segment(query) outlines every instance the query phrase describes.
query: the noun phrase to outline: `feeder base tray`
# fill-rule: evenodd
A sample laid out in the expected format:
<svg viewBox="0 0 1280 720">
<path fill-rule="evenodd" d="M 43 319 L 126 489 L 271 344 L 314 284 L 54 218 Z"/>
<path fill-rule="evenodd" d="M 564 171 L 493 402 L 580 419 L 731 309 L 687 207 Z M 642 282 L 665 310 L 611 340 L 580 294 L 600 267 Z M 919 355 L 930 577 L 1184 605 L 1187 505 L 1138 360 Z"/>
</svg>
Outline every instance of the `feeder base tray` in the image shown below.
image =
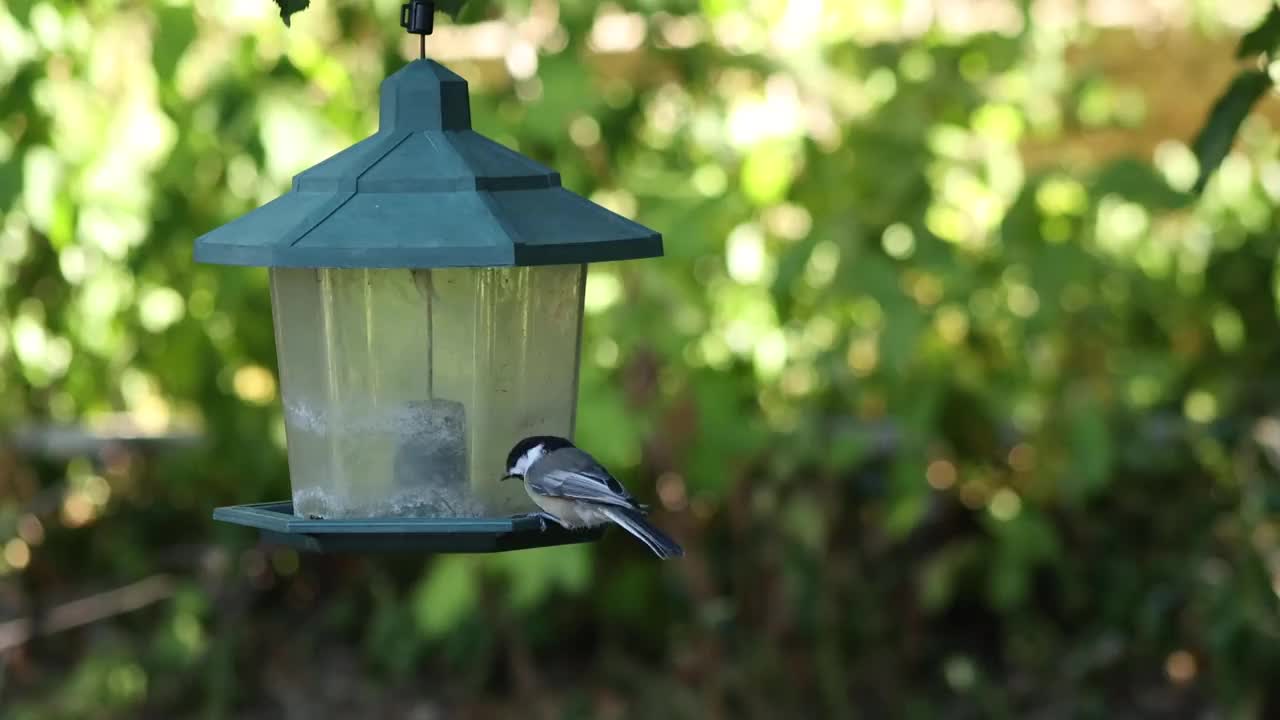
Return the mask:
<svg viewBox="0 0 1280 720">
<path fill-rule="evenodd" d="M 488 553 L 596 541 L 603 535 L 603 528 L 569 531 L 554 523 L 547 523 L 545 530 L 536 516 L 523 516 L 484 518 L 387 518 L 313 519 L 294 516 L 291 501 L 221 507 L 214 511 L 212 519 L 258 529 L 264 540 L 304 551 L 326 553 L 418 552 L 429 553 Z"/>
</svg>

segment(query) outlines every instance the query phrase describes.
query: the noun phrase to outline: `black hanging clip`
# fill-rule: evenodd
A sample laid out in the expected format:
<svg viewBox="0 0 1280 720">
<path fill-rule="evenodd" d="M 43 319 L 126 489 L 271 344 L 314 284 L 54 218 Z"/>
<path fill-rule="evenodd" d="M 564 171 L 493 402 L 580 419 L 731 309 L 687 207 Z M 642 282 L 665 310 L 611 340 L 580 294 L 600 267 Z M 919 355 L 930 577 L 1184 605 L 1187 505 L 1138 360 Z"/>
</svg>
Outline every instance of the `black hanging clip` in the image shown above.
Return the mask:
<svg viewBox="0 0 1280 720">
<path fill-rule="evenodd" d="M 400 24 L 409 34 L 427 35 L 432 34 L 435 9 L 435 4 L 429 0 L 413 0 L 401 6 Z"/>
</svg>

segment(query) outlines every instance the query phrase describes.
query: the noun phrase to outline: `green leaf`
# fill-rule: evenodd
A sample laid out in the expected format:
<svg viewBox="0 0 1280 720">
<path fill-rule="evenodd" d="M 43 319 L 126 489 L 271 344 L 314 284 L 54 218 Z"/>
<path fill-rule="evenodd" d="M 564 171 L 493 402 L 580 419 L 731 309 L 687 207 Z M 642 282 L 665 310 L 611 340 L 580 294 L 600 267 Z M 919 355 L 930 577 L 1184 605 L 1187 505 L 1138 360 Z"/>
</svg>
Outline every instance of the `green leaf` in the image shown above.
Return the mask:
<svg viewBox="0 0 1280 720">
<path fill-rule="evenodd" d="M 1272 276 L 1272 293 L 1274 302 L 1278 312 L 1280 312 L 1280 254 L 1277 254 L 1274 262 L 1274 266 Z"/>
<path fill-rule="evenodd" d="M 157 9 L 156 14 L 160 30 L 156 35 L 153 45 L 153 63 L 157 76 L 163 81 L 172 83 L 177 66 L 187 50 L 193 43 L 198 33 L 194 15 L 189 8 L 165 6 Z"/>
<path fill-rule="evenodd" d="M 764 207 L 778 203 L 787 195 L 797 168 L 792 150 L 783 142 L 767 142 L 756 146 L 747 156 L 742 165 L 740 181 L 744 195 L 758 206 Z"/>
<path fill-rule="evenodd" d="M 941 548 L 935 553 L 921 566 L 917 580 L 922 608 L 930 614 L 945 610 L 957 595 L 966 574 L 975 568 L 980 568 L 983 561 L 982 550 L 974 540 L 964 540 Z"/>
<path fill-rule="evenodd" d="M 1057 529 L 1043 514 L 1032 508 L 1025 507 L 1018 515 L 1007 521 L 991 519 L 986 525 L 997 544 L 988 559 L 988 598 L 994 607 L 1006 610 L 1017 607 L 1027 599 L 1035 570 L 1043 565 L 1051 564 L 1061 555 L 1062 547 Z"/>
<path fill-rule="evenodd" d="M 367 653 L 381 664 L 397 675 L 402 676 L 412 668 L 421 645 L 421 636 L 417 633 L 405 632 L 405 628 L 411 626 L 414 620 L 410 609 L 383 578 L 375 578 L 369 587 L 374 609 L 370 614 L 365 633 L 364 644 Z"/>
<path fill-rule="evenodd" d="M 897 540 L 905 537 L 919 525 L 929 510 L 927 491 L 915 491 L 913 492 L 899 492 L 890 502 L 888 512 L 884 521 L 884 528 L 888 536 Z M 922 463 L 901 463 L 895 467 L 895 481 L 900 476 L 909 476 L 917 480 L 923 473 Z M 898 472 L 898 468 L 910 468 L 921 472 Z"/>
<path fill-rule="evenodd" d="M 413 611 L 418 628 L 425 637 L 438 637 L 455 628 L 474 610 L 479 592 L 479 580 L 475 563 L 462 555 L 439 558 L 420 583 L 414 592 Z"/>
<path fill-rule="evenodd" d="M 821 502 L 811 494 L 797 493 L 786 504 L 781 514 L 780 521 L 781 528 L 802 547 L 806 548 L 815 553 L 821 552 L 827 540 L 829 528 L 825 509 Z"/>
<path fill-rule="evenodd" d="M 1200 174 L 1193 189 L 1197 193 L 1201 192 L 1229 151 L 1241 124 L 1256 103 L 1273 84 L 1266 72 L 1259 70 L 1248 70 L 1240 73 L 1212 108 L 1205 125 L 1193 144 L 1193 150 L 1199 162 Z"/>
<path fill-rule="evenodd" d="M 1020 605 L 1026 597 L 1030 583 L 1029 568 L 1017 562 L 999 561 L 990 564 L 988 579 L 988 598 L 991 605 L 1006 612 Z"/>
<path fill-rule="evenodd" d="M 35 3 L 34 0 L 8 0 L 6 4 L 9 14 L 16 20 L 25 25 L 29 23 L 29 16 L 31 8 Z"/>
<path fill-rule="evenodd" d="M 22 158 L 16 155 L 8 160 L 0 162 L 0 213 L 6 212 L 22 188 Z"/>
<path fill-rule="evenodd" d="M 1172 210 L 1187 207 L 1193 196 L 1171 187 L 1161 174 L 1149 163 L 1132 157 L 1123 157 L 1111 162 L 1100 170 L 1093 178 L 1091 194 L 1097 199 L 1112 194 L 1120 195 L 1147 208 Z"/>
<path fill-rule="evenodd" d="M 1067 446 L 1071 454 L 1070 475 L 1062 481 L 1064 494 L 1073 499 L 1086 499 L 1105 487 L 1110 478 L 1114 456 L 1112 437 L 1104 408 L 1100 402 L 1089 396 L 1083 396 L 1067 409 Z"/>
<path fill-rule="evenodd" d="M 1259 25 L 1242 37 L 1237 49 L 1236 56 L 1241 59 L 1262 53 L 1273 53 L 1280 43 L 1280 7 L 1273 6 Z"/>
<path fill-rule="evenodd" d="M 545 601 L 553 591 L 560 589 L 571 594 L 580 594 L 590 583 L 592 571 L 591 554 L 585 545 L 533 549 L 518 553 L 498 554 L 492 557 L 489 567 L 506 576 L 508 584 L 506 599 L 509 606 L 518 610 L 532 610 Z"/>
<path fill-rule="evenodd" d="M 625 397 L 618 387 L 595 374 L 583 378 L 579 412 L 579 420 L 575 429 L 576 442 L 587 449 L 607 467 L 613 468 L 616 473 L 621 469 L 635 466 L 640 461 L 643 428 L 639 418 L 628 410 Z"/>
<path fill-rule="evenodd" d="M 307 8 L 310 4 L 310 0 L 274 0 L 280 9 L 280 14 L 282 19 L 286 26 L 291 25 L 291 15 Z"/>
<path fill-rule="evenodd" d="M 697 440 L 690 449 L 687 468 L 689 485 L 697 493 L 716 498 L 724 497 L 731 489 L 735 474 L 734 465 L 749 462 L 762 442 L 763 435 L 761 427 L 748 413 L 740 387 L 730 375 L 718 373 L 699 373 L 693 387 L 696 400 L 699 431 Z"/>
</svg>

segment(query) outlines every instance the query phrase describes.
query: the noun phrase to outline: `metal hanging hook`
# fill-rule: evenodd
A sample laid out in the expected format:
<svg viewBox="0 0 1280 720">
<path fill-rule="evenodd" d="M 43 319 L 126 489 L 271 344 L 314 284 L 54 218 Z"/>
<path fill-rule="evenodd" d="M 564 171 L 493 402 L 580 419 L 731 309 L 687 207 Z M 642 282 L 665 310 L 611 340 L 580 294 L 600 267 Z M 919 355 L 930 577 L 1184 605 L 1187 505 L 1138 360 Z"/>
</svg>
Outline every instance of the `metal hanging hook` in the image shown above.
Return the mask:
<svg viewBox="0 0 1280 720">
<path fill-rule="evenodd" d="M 420 58 L 425 60 L 426 36 L 432 34 L 434 26 L 435 3 L 428 0 L 411 0 L 401 6 L 400 24 L 409 34 L 418 34 L 420 38 Z"/>
</svg>

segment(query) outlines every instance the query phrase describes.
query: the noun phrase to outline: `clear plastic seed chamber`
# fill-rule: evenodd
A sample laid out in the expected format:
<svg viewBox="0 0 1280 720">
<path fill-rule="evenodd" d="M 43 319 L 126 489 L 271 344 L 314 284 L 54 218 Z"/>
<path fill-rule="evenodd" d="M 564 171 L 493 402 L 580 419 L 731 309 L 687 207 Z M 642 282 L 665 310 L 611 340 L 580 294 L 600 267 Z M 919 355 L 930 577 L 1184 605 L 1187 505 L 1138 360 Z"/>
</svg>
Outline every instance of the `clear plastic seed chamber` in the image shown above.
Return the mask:
<svg viewBox="0 0 1280 720">
<path fill-rule="evenodd" d="M 270 274 L 295 514 L 325 518 L 392 516 L 478 517 L 518 513 L 532 509 L 520 483 L 501 483 L 507 452 L 521 437 L 545 434 L 572 437 L 577 396 L 577 370 L 585 265 L 419 270 L 274 269 Z"/>
<path fill-rule="evenodd" d="M 292 191 L 196 240 L 195 258 L 202 262 L 268 268 L 292 491 L 289 501 L 218 508 L 214 518 L 256 528 L 270 539 L 310 550 L 375 550 L 490 551 L 581 541 L 583 534 L 541 529 L 521 483 L 501 483 L 507 451 L 520 439 L 541 433 L 573 437 L 587 264 L 662 255 L 660 235 L 561 187 L 559 174 L 472 131 L 466 81 L 435 62 L 419 59 L 382 82 L 379 132 L 294 177 Z"/>
</svg>

